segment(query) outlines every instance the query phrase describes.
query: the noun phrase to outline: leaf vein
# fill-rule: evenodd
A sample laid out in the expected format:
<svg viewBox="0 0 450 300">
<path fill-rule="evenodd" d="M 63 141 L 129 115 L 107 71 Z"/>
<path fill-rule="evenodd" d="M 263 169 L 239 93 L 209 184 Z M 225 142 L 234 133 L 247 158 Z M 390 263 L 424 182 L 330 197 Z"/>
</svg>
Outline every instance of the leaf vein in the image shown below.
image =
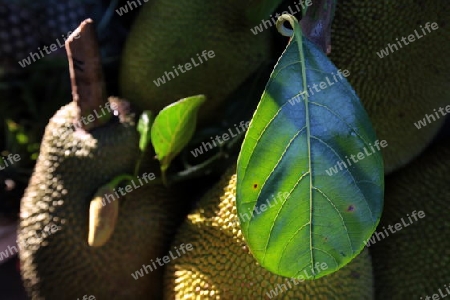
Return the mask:
<svg viewBox="0 0 450 300">
<path fill-rule="evenodd" d="M 347 226 L 341 212 L 339 210 L 333 202 L 326 194 L 326 193 L 321 190 L 320 188 L 314 187 L 314 189 L 318 191 L 330 204 L 335 210 L 338 214 L 341 219 L 343 227 L 344 227 L 352 253 L 352 255 L 355 251 L 352 244 L 349 234 Z"/>
<path fill-rule="evenodd" d="M 355 185 L 362 196 L 364 200 L 364 202 L 369 210 L 371 217 L 371 218 L 374 223 L 373 213 L 368 203 L 368 201 L 361 189 L 358 185 L 355 178 L 354 177 L 350 170 L 348 168 L 344 171 L 348 172 Z M 327 143 L 321 139 L 315 136 L 312 136 L 312 139 L 313 138 L 324 144 L 327 147 L 342 161 L 344 161 L 334 149 L 333 147 L 332 147 Z"/>
<path fill-rule="evenodd" d="M 306 127 L 302 127 L 292 138 L 289 142 L 280 158 L 268 176 L 264 181 L 262 184 L 261 188 L 256 199 L 260 199 L 259 198 L 265 185 L 270 178 L 276 168 L 284 157 L 284 155 L 292 144 L 293 142 L 305 128 Z M 264 261 L 267 250 L 268 245 L 270 238 L 271 237 L 275 221 L 274 223 L 273 221 L 271 229 L 269 233 L 265 248 L 263 260 Z M 282 208 L 289 197 L 288 195 L 282 203 L 279 210 L 278 211 L 276 216 L 277 218 Z M 296 186 L 297 186 L 301 179 L 304 178 L 307 173 L 304 173 L 298 180 L 295 185 Z M 290 195 L 293 189 L 292 189 L 289 194 Z"/>
<path fill-rule="evenodd" d="M 342 124 L 343 123 L 355 133 L 363 142 L 365 146 L 368 146 L 369 143 L 363 138 L 355 128 L 348 124 L 340 114 L 335 113 L 332 109 L 327 106 L 323 104 L 322 104 L 312 101 L 309 102 L 311 103 L 327 110 L 332 114 L 336 116 L 337 118 L 341 120 Z"/>
<path fill-rule="evenodd" d="M 279 269 L 281 264 L 281 260 L 283 257 L 286 250 L 288 246 L 299 232 L 305 227 L 308 225 L 310 225 L 309 222 L 307 222 L 299 228 L 295 232 L 292 236 L 286 243 L 281 253 L 278 265 L 278 271 Z"/>
</svg>

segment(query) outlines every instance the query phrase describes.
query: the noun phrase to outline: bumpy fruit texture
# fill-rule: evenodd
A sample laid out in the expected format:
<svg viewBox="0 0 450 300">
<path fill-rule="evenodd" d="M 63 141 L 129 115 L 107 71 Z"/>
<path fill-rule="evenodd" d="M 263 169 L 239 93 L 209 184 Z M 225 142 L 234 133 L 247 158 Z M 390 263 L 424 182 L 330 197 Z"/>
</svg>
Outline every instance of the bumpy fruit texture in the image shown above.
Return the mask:
<svg viewBox="0 0 450 300">
<path fill-rule="evenodd" d="M 220 113 L 219 107 L 223 100 L 270 56 L 270 29 L 255 35 L 250 30 L 254 25 L 246 19 L 246 9 L 252 6 L 252 1 L 244 0 L 211 1 L 205 0 L 157 0 L 146 3 L 134 23 L 124 49 L 120 74 L 120 85 L 122 96 L 142 109 L 149 109 L 156 112 L 173 102 L 192 95 L 205 94 L 207 98 L 199 113 L 199 121 L 211 120 Z M 197 54 L 202 55 L 204 50 L 214 56 L 200 63 Z M 154 84 L 159 78 L 165 78 L 165 83 Z M 189 71 L 184 65 L 188 63 L 192 64 Z M 178 69 L 179 64 L 183 67 L 184 73 Z M 177 68 L 178 76 L 173 68 Z"/>
<path fill-rule="evenodd" d="M 432 295 L 441 293 L 448 294 L 446 287 L 450 290 L 450 242 L 448 238 L 450 234 L 450 222 L 448 217 L 450 193 L 450 139 L 431 147 L 422 155 L 410 165 L 388 177 L 386 182 L 385 207 L 382 218 L 376 232 L 383 232 L 385 239 L 379 234 L 374 245 L 369 248 L 373 256 L 373 260 L 376 288 L 376 299 L 390 299 L 394 300 L 413 299 L 431 299 Z M 401 230 L 395 228 L 397 223 L 401 224 Z M 390 231 L 389 226 L 393 226 L 394 234 Z M 417 217 L 418 211 L 424 211 L 421 215 Z M 411 215 L 416 210 L 416 218 Z M 384 229 L 388 231 L 389 237 L 385 234 Z"/>
<path fill-rule="evenodd" d="M 161 186 L 145 185 L 118 199 L 113 198 L 120 203 L 118 220 L 114 232 L 106 244 L 100 247 L 89 247 L 88 242 L 88 219 L 90 202 L 98 188 L 105 184 L 118 175 L 132 172 L 138 155 L 138 135 L 135 127 L 131 122 L 113 117 L 109 123 L 86 132 L 82 130 L 72 131 L 70 125 L 74 119 L 77 108 L 74 102 L 59 110 L 49 123 L 46 129 L 36 167 L 21 203 L 19 243 L 23 245 L 20 255 L 22 274 L 25 286 L 32 299 L 76 299 L 86 295 L 93 295 L 98 299 L 158 299 L 162 290 L 162 277 L 161 270 L 154 271 L 135 281 L 131 275 L 152 259 L 163 256 L 166 250 L 177 219 L 175 212 L 180 205 L 176 203 L 176 198 Z M 57 225 L 57 230 L 49 233 L 47 229 Z"/>
<path fill-rule="evenodd" d="M 278 299 L 340 299 L 344 300 L 359 299 L 373 299 L 373 283 L 371 261 L 368 251 L 364 251 L 345 267 L 335 273 L 313 281 L 306 281 L 296 284 L 286 278 L 271 273 L 259 265 L 249 251 L 241 233 L 235 206 L 235 189 L 236 183 L 235 166 L 227 171 L 221 182 L 206 194 L 199 203 L 197 209 L 190 214 L 180 229 L 172 245 L 177 247 L 181 244 L 192 243 L 193 249 L 175 260 L 171 261 L 166 270 L 164 279 L 165 293 L 165 299 L 267 299 L 276 296 L 270 291 L 278 289 Z M 284 289 L 281 293 L 278 284 Z M 283 288 L 280 284 L 285 284 L 287 289 Z M 291 286 L 287 284 L 288 280 Z"/>
<path fill-rule="evenodd" d="M 331 59 L 340 69 L 347 69 L 351 72 L 348 79 L 362 101 L 373 123 L 378 137 L 387 141 L 389 146 L 383 149 L 386 174 L 406 164 L 419 154 L 433 138 L 442 124 L 442 116 L 419 130 L 414 123 L 443 106 L 450 102 L 450 91 L 449 87 L 450 77 L 450 1 L 446 0 L 428 1 L 410 0 L 392 1 L 388 0 L 374 1 L 354 0 L 350 1 L 338 1 L 336 13 L 332 28 Z M 428 32 L 424 26 L 428 22 L 437 22 L 439 29 Z M 377 55 L 388 47 L 389 54 L 381 58 Z M 412 43 L 408 39 L 410 35 L 416 36 Z M 408 45 L 404 45 L 401 40 L 404 36 Z M 420 26 L 428 33 L 424 35 Z M 417 39 L 416 32 L 422 37 Z M 389 50 L 389 43 L 394 51 Z"/>
</svg>

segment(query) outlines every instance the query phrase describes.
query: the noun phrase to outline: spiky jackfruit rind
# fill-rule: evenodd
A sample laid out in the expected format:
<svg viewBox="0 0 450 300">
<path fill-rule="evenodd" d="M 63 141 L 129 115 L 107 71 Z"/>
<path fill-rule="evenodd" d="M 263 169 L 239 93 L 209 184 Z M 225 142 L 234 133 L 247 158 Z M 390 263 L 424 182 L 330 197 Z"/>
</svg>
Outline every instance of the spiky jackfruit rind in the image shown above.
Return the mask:
<svg viewBox="0 0 450 300">
<path fill-rule="evenodd" d="M 97 189 L 118 175 L 132 172 L 139 154 L 138 141 L 138 134 L 132 120 L 127 116 L 114 117 L 109 123 L 88 132 L 79 129 L 73 130 L 73 122 L 77 116 L 77 105 L 73 102 L 58 111 L 50 121 L 46 128 L 36 166 L 30 182 L 21 203 L 20 224 L 18 238 L 24 249 L 20 252 L 21 270 L 25 286 L 32 299 L 76 299 L 83 295 L 94 295 L 98 299 L 160 299 L 162 290 L 162 270 L 156 270 L 136 280 L 130 275 L 142 267 L 143 263 L 163 256 L 174 229 L 180 204 L 171 192 L 158 185 L 145 185 L 123 196 L 120 203 L 120 214 L 113 234 L 105 247 L 90 247 L 87 242 L 89 204 Z M 51 235 L 41 235 L 42 229 L 52 222 L 62 228 Z"/>
<path fill-rule="evenodd" d="M 351 75 L 348 79 L 360 98 L 371 119 L 379 139 L 388 141 L 389 146 L 382 149 L 386 175 L 404 166 L 423 151 L 436 134 L 443 123 L 443 116 L 418 130 L 413 123 L 425 118 L 425 114 L 434 114 L 434 110 L 449 103 L 450 93 L 448 86 L 450 79 L 450 44 L 448 38 L 450 34 L 450 1 L 440 0 L 425 3 L 419 0 L 391 1 L 387 0 L 375 1 L 351 0 L 353 1 L 338 1 L 334 20 L 332 24 L 331 52 L 330 58 L 339 68 L 351 70 Z M 424 35 L 421 29 L 428 22 L 436 22 L 439 28 Z M 416 35 L 416 31 L 421 37 L 405 45 L 400 40 L 411 35 Z M 388 54 L 380 59 L 379 52 L 388 49 Z"/>
<path fill-rule="evenodd" d="M 252 24 L 246 17 L 246 8 L 254 4 L 249 1 L 238 1 L 234 0 L 209 2 L 201 0 L 188 0 L 176 1 L 160 0 L 150 2 L 145 4 L 136 19 L 131 30 L 123 52 L 120 73 L 120 88 L 122 96 L 141 109 L 150 109 L 156 113 L 171 103 L 192 95 L 205 94 L 207 100 L 199 111 L 199 122 L 212 121 L 220 112 L 220 104 L 248 77 L 265 61 L 270 57 L 272 45 L 269 29 L 254 35 L 250 29 Z M 178 69 L 179 64 L 185 72 Z M 165 84 L 158 80 L 164 79 Z"/>
<path fill-rule="evenodd" d="M 373 284 L 371 260 L 368 251 L 364 251 L 345 267 L 331 275 L 312 281 L 305 281 L 297 285 L 293 284 L 290 279 L 273 274 L 260 266 L 253 257 L 245 243 L 239 225 L 235 202 L 235 188 L 236 182 L 235 167 L 228 170 L 221 181 L 204 196 L 179 230 L 172 246 L 189 243 L 193 245 L 193 250 L 171 261 L 167 267 L 164 280 L 165 299 L 249 299 L 269 299 L 271 290 L 278 290 L 280 297 L 286 299 L 335 299 L 350 300 L 373 299 Z M 281 285 L 286 285 L 286 291 Z M 281 294 L 279 288 L 284 289 Z"/>
<path fill-rule="evenodd" d="M 376 291 L 376 299 L 390 299 L 394 300 L 413 299 L 425 299 L 427 295 L 431 297 L 442 292 L 447 294 L 446 289 L 450 281 L 450 242 L 448 238 L 450 234 L 450 222 L 448 217 L 450 193 L 450 139 L 433 145 L 409 165 L 387 177 L 385 196 L 385 209 L 379 225 L 372 239 L 369 249 L 373 257 L 373 261 Z"/>
</svg>

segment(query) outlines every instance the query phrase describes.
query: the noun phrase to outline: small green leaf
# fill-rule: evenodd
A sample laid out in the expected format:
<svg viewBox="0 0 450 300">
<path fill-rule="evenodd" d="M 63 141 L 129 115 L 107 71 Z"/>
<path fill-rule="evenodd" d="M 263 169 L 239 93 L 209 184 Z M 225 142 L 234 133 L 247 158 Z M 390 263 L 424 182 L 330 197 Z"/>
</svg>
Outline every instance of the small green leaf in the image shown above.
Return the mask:
<svg viewBox="0 0 450 300">
<path fill-rule="evenodd" d="M 197 113 L 200 106 L 205 100 L 205 95 L 198 95 L 182 99 L 164 108 L 156 117 L 153 125 L 151 129 L 151 141 L 156 153 L 157 157 L 161 164 L 161 170 L 163 174 L 163 177 L 173 158 L 187 145 L 195 131 L 197 118 Z"/>
<path fill-rule="evenodd" d="M 145 152 L 151 140 L 151 127 L 154 121 L 154 117 L 152 112 L 148 110 L 145 110 L 141 115 L 138 122 L 137 129 L 140 134 L 139 147 L 142 152 Z"/>
<path fill-rule="evenodd" d="M 323 52 L 309 40 L 303 38 L 297 21 L 294 17 L 283 15 L 291 24 L 294 34 L 272 73 L 249 127 L 238 158 L 236 195 L 237 209 L 243 235 L 255 259 L 268 270 L 281 276 L 296 277 L 306 273 L 309 279 L 315 279 L 334 272 L 344 266 L 360 253 L 378 224 L 383 207 L 384 177 L 383 163 L 380 151 L 373 152 L 377 138 L 368 116 L 351 86 Z M 350 156 L 363 152 L 366 148 L 371 154 L 355 163 L 349 164 Z M 336 167 L 337 162 L 345 162 L 349 167 L 341 170 Z M 324 263 L 327 268 L 316 268 Z M 330 168 L 336 168 L 337 172 L 333 174 Z"/>
</svg>

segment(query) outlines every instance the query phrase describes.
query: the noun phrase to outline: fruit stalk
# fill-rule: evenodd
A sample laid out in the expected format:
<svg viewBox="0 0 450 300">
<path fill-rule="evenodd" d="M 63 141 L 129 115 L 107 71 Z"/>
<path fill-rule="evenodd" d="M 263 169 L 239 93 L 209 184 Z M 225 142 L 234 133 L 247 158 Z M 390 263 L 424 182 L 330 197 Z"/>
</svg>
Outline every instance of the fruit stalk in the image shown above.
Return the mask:
<svg viewBox="0 0 450 300">
<path fill-rule="evenodd" d="M 107 98 L 105 84 L 101 64 L 97 37 L 92 19 L 86 19 L 80 25 L 68 38 L 65 43 L 68 59 L 73 101 L 76 102 L 79 109 L 79 114 L 78 119 L 82 119 L 83 121 L 78 123 L 83 130 L 88 130 L 103 124 L 110 119 L 111 114 L 106 114 L 93 120 L 85 123 L 84 119 L 93 115 L 93 112 L 107 102 Z"/>
</svg>

